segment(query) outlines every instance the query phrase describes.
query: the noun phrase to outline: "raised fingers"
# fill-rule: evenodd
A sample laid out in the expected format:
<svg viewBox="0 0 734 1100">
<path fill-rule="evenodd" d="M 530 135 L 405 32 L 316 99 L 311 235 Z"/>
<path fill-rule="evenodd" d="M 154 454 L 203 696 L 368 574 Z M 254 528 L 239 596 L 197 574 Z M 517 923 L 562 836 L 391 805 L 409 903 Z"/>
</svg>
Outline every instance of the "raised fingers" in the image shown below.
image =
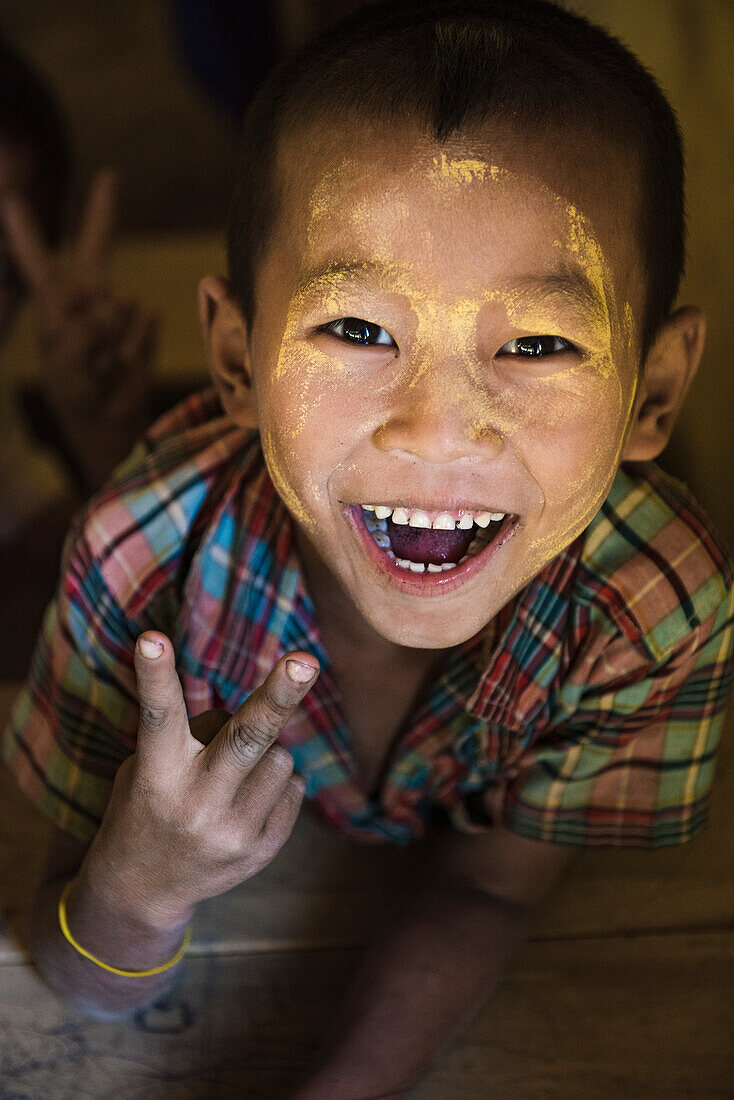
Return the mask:
<svg viewBox="0 0 734 1100">
<path fill-rule="evenodd" d="M 47 302 L 54 297 L 55 283 L 57 275 L 52 254 L 45 241 L 39 225 L 27 200 L 20 194 L 9 193 L 0 200 L 0 215 L 10 251 L 25 282 L 37 296 Z"/>
<path fill-rule="evenodd" d="M 299 776 L 291 776 L 285 785 L 280 797 L 275 803 L 272 810 L 266 820 L 261 833 L 261 844 L 265 855 L 270 859 L 274 857 L 288 838 L 293 829 L 301 808 L 305 787 L 303 779 Z"/>
<path fill-rule="evenodd" d="M 147 631 L 138 638 L 135 648 L 134 658 L 139 704 L 139 719 L 137 753 L 144 766 L 165 766 L 166 758 L 180 760 L 183 752 L 192 757 L 199 744 L 191 737 L 183 693 L 176 669 L 173 648 L 168 637 L 157 631 Z"/>
<path fill-rule="evenodd" d="M 272 811 L 283 795 L 293 776 L 294 761 L 290 753 L 280 745 L 273 743 L 234 794 L 232 805 L 238 815 L 259 833 L 264 828 L 264 824 Z"/>
<path fill-rule="evenodd" d="M 289 653 L 277 663 L 261 686 L 256 689 L 232 716 L 217 736 L 202 754 L 204 767 L 209 774 L 231 786 L 234 791 L 253 770 L 283 729 L 316 679 L 318 667 L 307 653 Z"/>
<path fill-rule="evenodd" d="M 78 278 L 80 283 L 89 292 L 100 286 L 109 252 L 112 234 L 116 217 L 118 182 L 118 175 L 113 169 L 105 169 L 98 172 L 94 178 L 82 219 L 77 248 Z"/>
</svg>

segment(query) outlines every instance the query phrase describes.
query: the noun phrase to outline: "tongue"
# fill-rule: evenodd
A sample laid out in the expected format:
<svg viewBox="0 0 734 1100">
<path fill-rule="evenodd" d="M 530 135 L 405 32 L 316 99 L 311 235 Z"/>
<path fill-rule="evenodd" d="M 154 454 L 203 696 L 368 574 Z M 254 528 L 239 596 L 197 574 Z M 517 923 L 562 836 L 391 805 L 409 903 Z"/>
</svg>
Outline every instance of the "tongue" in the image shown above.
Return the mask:
<svg viewBox="0 0 734 1100">
<path fill-rule="evenodd" d="M 473 527 L 468 530 L 437 530 L 430 528 L 415 528 L 405 524 L 397 525 L 388 517 L 387 524 L 387 532 L 390 537 L 392 550 L 397 557 L 425 564 L 442 564 L 446 562 L 458 563 L 466 552 L 474 537 Z"/>
</svg>

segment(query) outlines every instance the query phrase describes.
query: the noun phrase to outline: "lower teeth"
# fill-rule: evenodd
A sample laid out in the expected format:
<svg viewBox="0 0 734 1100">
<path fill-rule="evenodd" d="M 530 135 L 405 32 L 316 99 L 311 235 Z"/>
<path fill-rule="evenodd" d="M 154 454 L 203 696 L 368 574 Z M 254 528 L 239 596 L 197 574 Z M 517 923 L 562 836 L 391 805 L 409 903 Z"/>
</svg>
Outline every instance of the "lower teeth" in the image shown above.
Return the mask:
<svg viewBox="0 0 734 1100">
<path fill-rule="evenodd" d="M 430 562 L 427 566 L 423 563 L 418 563 L 405 559 L 395 558 L 391 552 L 390 555 L 398 566 L 404 569 L 419 573 L 426 571 L 431 572 L 436 572 L 447 571 L 456 568 L 456 563 L 447 562 L 440 565 L 436 565 Z"/>
</svg>

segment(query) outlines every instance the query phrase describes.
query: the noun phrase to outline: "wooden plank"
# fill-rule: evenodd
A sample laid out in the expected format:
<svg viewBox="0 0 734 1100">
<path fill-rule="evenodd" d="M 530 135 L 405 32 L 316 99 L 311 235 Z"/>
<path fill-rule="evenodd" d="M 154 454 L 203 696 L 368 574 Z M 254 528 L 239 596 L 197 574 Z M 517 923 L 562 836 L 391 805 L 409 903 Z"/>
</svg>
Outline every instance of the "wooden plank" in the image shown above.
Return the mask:
<svg viewBox="0 0 734 1100">
<path fill-rule="evenodd" d="M 540 1100 L 545 1097 L 569 1100 L 609 1100 L 613 1098 L 731 1098 L 734 1094 L 734 1024 L 730 1010 L 734 986 L 734 936 L 730 933 L 692 936 L 659 936 L 529 944 L 516 968 L 464 1038 L 455 1044 L 432 1074 L 422 1098 L 498 1096 L 512 1100 Z M 479 1082 L 487 1082 L 487 1092 L 475 1091 Z"/>
<path fill-rule="evenodd" d="M 467 1031 L 448 1048 L 424 1083 L 412 1093 L 419 1100 L 474 1100 L 486 1096 L 515 1100 L 605 1100 L 622 1098 L 715 1100 L 732 1096 L 734 1033 L 730 1008 L 734 985 L 734 933 L 528 944 L 511 974 Z M 109 1100 L 208 1100 L 212 1097 L 284 1097 L 309 1064 L 310 1054 L 342 997 L 359 957 L 355 949 L 187 959 L 179 983 L 163 1005 L 123 1022 L 86 1021 L 60 1004 L 25 965 L 5 966 L 0 994 L 0 1066 L 5 1095 L 43 1100 Z"/>
<path fill-rule="evenodd" d="M 359 846 L 333 834 L 305 810 L 289 841 L 269 867 L 241 887 L 198 907 L 195 930 L 196 942 L 209 951 L 248 950 L 254 952 L 308 946 L 334 946 L 364 943 L 383 905 L 393 903 L 419 850 L 385 846 Z M 734 726 L 730 718 L 715 791 L 711 826 L 689 845 L 655 852 L 601 849 L 582 851 L 535 924 L 534 938 L 552 938 L 677 929 L 727 928 L 734 925 L 734 831 L 731 827 L 731 806 L 734 802 Z M 0 927 L 0 962 L 23 958 L 20 944 L 49 828 L 47 821 L 28 803 L 6 771 L 0 767 L 0 910 L 6 931 Z M 7 708 L 14 689 L 0 689 L 0 708 Z"/>
</svg>

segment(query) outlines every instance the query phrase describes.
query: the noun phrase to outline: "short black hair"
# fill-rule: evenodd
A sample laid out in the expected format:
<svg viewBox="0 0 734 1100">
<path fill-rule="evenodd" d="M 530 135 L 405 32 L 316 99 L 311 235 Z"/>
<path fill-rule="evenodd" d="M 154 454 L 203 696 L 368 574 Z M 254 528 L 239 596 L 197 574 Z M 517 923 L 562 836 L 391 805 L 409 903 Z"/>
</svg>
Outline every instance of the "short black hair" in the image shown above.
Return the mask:
<svg viewBox="0 0 734 1100">
<path fill-rule="evenodd" d="M 646 299 L 640 334 L 640 357 L 642 362 L 675 302 L 685 264 L 684 156 L 680 131 L 674 111 L 653 76 L 619 40 L 605 30 L 547 0 L 385 0 L 369 4 L 274 69 L 261 86 L 244 119 L 241 154 L 228 231 L 228 264 L 233 291 L 247 321 L 253 323 L 255 273 L 277 217 L 279 198 L 273 169 L 280 136 L 318 120 L 337 124 L 353 116 L 422 125 L 439 142 L 491 119 L 531 137 L 561 130 L 578 142 L 600 137 L 616 150 L 630 154 L 636 167 L 635 202 L 630 219 L 646 277 Z"/>
<path fill-rule="evenodd" d="M 23 57 L 0 35 L 0 141 L 29 152 L 33 159 L 33 183 L 32 200 L 44 234 L 49 244 L 57 244 L 61 236 L 69 180 L 70 152 L 66 125 L 56 99 L 48 85 Z"/>
</svg>

